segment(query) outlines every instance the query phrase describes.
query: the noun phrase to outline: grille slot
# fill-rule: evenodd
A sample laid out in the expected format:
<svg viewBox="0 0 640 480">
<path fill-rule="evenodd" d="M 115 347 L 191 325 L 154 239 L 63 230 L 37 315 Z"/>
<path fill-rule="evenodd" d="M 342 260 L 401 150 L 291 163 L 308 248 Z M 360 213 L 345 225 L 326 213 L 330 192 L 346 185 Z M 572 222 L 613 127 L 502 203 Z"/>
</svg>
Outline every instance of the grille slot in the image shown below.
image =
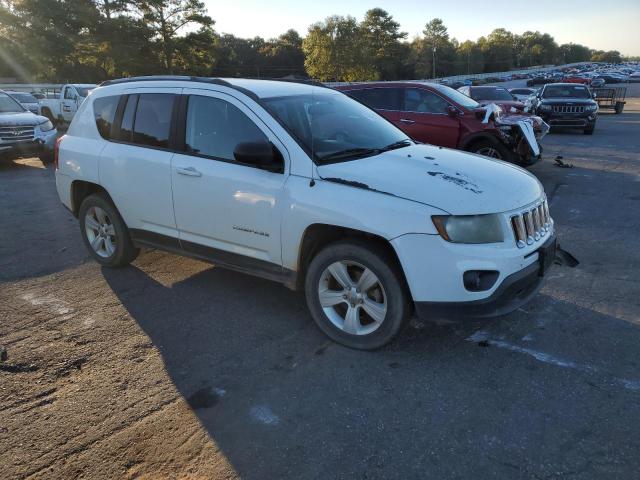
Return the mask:
<svg viewBox="0 0 640 480">
<path fill-rule="evenodd" d="M 527 245 L 531 245 L 547 235 L 553 223 L 549 213 L 547 200 L 543 201 L 532 208 L 511 216 L 510 220 L 512 229 L 516 243 L 519 248 L 523 248 Z"/>
<path fill-rule="evenodd" d="M 585 108 L 584 106 L 568 106 L 554 105 L 553 108 L 553 112 L 556 113 L 583 113 Z"/>
<path fill-rule="evenodd" d="M 13 142 L 29 140 L 34 140 L 34 126 L 14 126 L 8 127 L 4 127 L 0 127 L 0 140 L 6 142 Z"/>
</svg>

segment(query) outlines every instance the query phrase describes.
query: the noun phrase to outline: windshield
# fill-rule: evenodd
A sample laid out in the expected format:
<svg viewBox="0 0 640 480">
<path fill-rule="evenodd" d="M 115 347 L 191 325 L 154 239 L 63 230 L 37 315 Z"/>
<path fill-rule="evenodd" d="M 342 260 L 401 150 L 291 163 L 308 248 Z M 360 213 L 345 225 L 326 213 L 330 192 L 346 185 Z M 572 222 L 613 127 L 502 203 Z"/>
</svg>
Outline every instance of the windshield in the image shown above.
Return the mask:
<svg viewBox="0 0 640 480">
<path fill-rule="evenodd" d="M 76 86 L 76 89 L 80 97 L 87 97 L 89 94 L 95 87 L 88 87 Z"/>
<path fill-rule="evenodd" d="M 504 88 L 471 88 L 471 97 L 476 100 L 487 100 L 508 101 L 513 100 L 513 96 Z"/>
<path fill-rule="evenodd" d="M 377 154 L 384 150 L 410 145 L 407 135 L 372 110 L 342 93 L 323 88 L 315 88 L 313 93 L 300 95 L 266 98 L 264 102 L 272 115 L 281 122 L 318 164 L 349 160 Z"/>
<path fill-rule="evenodd" d="M 38 103 L 37 99 L 30 94 L 26 93 L 10 93 L 9 95 L 16 100 L 21 103 Z"/>
<path fill-rule="evenodd" d="M 4 93 L 0 93 L 0 113 L 24 112 L 25 110 L 23 106 L 21 105 L 8 95 Z"/>
<path fill-rule="evenodd" d="M 466 95 L 452 88 L 446 86 L 435 84 L 430 84 L 430 86 L 439 92 L 447 96 L 451 100 L 461 106 L 469 109 L 473 109 L 481 107 L 481 105 L 473 99 Z"/>
<path fill-rule="evenodd" d="M 543 97 L 546 98 L 569 98 L 586 99 L 590 99 L 591 97 L 589 90 L 585 86 L 563 85 L 553 85 L 548 87 L 544 90 Z"/>
</svg>

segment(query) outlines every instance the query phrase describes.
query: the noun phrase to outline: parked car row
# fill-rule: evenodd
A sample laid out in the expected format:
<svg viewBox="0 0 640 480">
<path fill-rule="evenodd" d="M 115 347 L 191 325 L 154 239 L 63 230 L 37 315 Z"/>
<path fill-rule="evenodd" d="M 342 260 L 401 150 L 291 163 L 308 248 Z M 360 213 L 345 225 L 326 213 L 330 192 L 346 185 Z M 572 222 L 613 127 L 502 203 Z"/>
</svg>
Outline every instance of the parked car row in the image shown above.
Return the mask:
<svg viewBox="0 0 640 480">
<path fill-rule="evenodd" d="M 557 240 L 544 189 L 536 177 L 521 168 L 493 159 L 415 141 L 410 137 L 443 138 L 451 146 L 478 152 L 480 144 L 500 151 L 522 164 L 539 156 L 533 116 L 504 114 L 497 106 L 486 107 L 457 91 L 441 85 L 409 83 L 342 85 L 340 91 L 318 84 L 265 80 L 176 77 L 146 77 L 107 82 L 90 95 L 56 146 L 55 183 L 62 203 L 78 218 L 83 241 L 96 262 L 107 267 L 125 266 L 136 257 L 141 246 L 151 246 L 284 283 L 291 288 L 304 291 L 311 315 L 321 330 L 340 344 L 359 349 L 375 349 L 394 339 L 413 312 L 428 319 L 503 315 L 520 307 L 535 295 L 554 260 Z M 523 158 L 518 145 L 531 151 Z"/>
</svg>

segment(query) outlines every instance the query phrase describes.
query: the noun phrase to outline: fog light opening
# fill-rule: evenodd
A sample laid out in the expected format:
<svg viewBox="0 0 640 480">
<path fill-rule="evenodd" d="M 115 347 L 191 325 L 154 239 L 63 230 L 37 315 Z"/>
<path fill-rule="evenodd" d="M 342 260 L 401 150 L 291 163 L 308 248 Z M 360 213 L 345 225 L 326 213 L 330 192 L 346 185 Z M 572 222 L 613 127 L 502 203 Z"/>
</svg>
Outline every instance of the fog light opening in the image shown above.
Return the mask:
<svg viewBox="0 0 640 480">
<path fill-rule="evenodd" d="M 499 276 L 499 272 L 490 270 L 473 270 L 464 272 L 463 277 L 463 282 L 465 287 L 468 291 L 477 292 L 485 291 L 491 289 L 495 284 Z"/>
</svg>

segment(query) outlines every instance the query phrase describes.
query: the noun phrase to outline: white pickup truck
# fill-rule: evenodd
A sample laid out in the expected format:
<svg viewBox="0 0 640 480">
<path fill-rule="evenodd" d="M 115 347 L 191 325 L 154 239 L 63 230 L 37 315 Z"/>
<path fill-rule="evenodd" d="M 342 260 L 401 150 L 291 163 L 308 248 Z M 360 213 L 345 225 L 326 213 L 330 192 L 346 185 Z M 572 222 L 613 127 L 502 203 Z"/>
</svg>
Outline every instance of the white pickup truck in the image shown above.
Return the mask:
<svg viewBox="0 0 640 480">
<path fill-rule="evenodd" d="M 70 123 L 81 104 L 88 95 L 90 91 L 97 86 L 94 84 L 65 84 L 55 98 L 45 98 L 40 101 L 41 110 L 41 114 L 49 119 L 53 124 L 66 124 Z"/>
</svg>

